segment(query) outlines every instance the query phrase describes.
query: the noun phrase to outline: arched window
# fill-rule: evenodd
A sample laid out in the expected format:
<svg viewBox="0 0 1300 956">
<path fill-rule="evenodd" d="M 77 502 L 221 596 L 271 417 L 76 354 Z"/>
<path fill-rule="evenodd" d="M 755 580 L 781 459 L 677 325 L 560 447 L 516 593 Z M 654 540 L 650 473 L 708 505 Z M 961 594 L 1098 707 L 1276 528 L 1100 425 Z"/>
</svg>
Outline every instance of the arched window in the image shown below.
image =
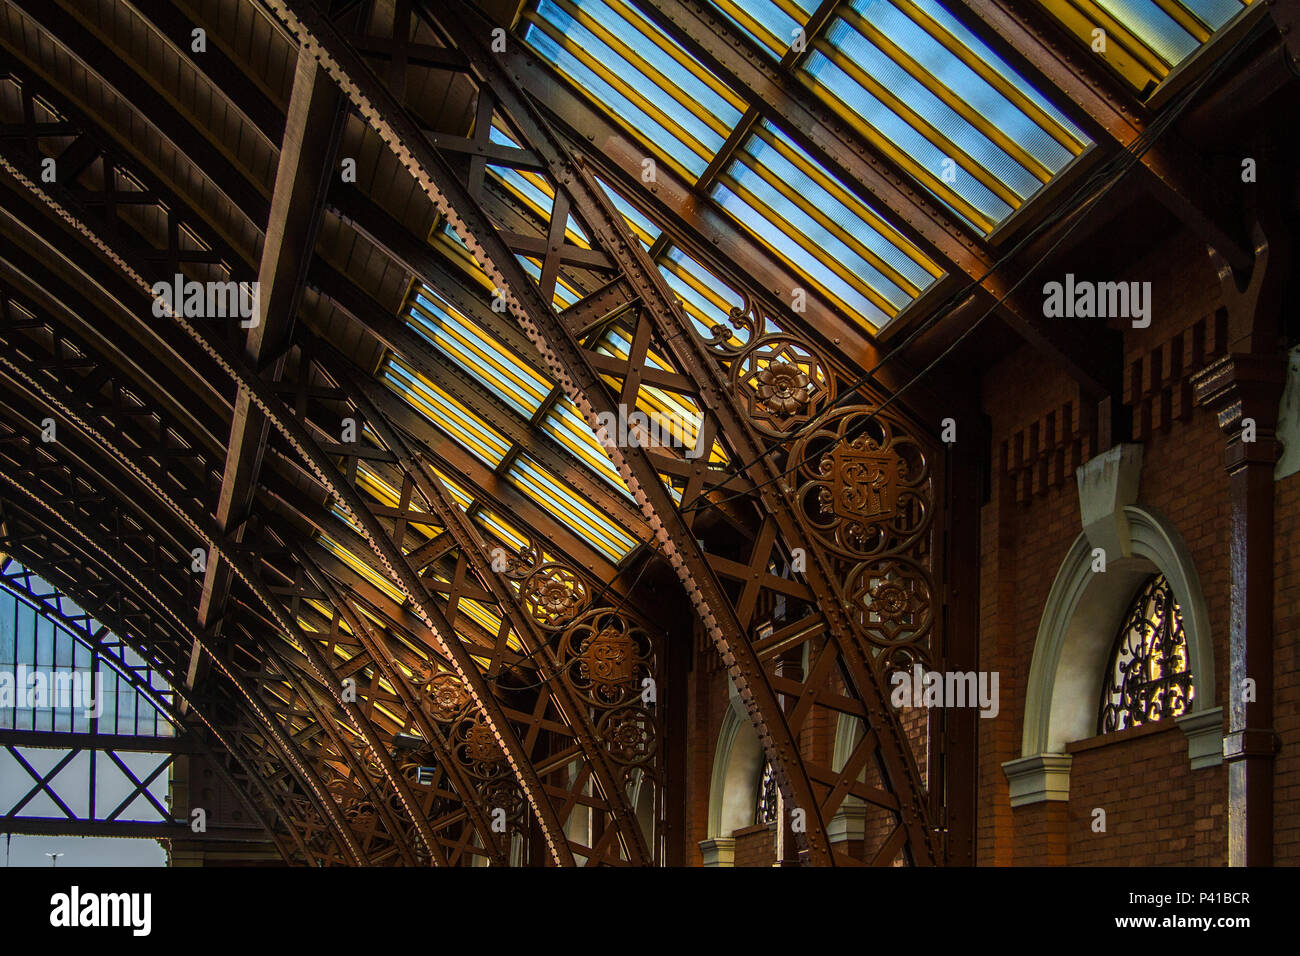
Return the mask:
<svg viewBox="0 0 1300 956">
<path fill-rule="evenodd" d="M 1190 712 L 1194 692 L 1193 677 L 1189 664 L 1189 648 L 1184 634 L 1181 610 L 1164 575 L 1156 573 L 1144 582 L 1129 607 L 1111 651 L 1102 690 L 1098 720 L 1098 734 L 1104 734 Z"/>
<path fill-rule="evenodd" d="M 777 800 L 778 791 L 772 766 L 769 761 L 764 760 L 760 774 L 756 797 L 754 820 L 754 824 L 765 824 L 775 821 L 779 815 Z"/>
</svg>

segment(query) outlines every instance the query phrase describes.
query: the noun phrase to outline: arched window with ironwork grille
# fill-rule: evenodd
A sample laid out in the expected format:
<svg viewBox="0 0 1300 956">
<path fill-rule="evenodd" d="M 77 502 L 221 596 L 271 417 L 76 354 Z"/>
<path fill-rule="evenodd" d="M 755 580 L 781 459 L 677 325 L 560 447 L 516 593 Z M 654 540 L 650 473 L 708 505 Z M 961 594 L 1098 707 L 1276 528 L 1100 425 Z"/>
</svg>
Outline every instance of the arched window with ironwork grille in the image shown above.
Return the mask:
<svg viewBox="0 0 1300 956">
<path fill-rule="evenodd" d="M 755 804 L 754 823 L 759 824 L 771 823 L 777 819 L 779 813 L 778 808 L 778 792 L 772 766 L 769 761 L 764 760 L 759 777 Z"/>
<path fill-rule="evenodd" d="M 1105 734 L 1189 712 L 1194 695 L 1194 683 L 1189 662 L 1189 651 L 1183 628 L 1181 612 L 1168 581 L 1162 573 L 1148 578 L 1130 604 L 1111 651 L 1102 689 L 1098 720 L 1098 734 Z"/>
</svg>

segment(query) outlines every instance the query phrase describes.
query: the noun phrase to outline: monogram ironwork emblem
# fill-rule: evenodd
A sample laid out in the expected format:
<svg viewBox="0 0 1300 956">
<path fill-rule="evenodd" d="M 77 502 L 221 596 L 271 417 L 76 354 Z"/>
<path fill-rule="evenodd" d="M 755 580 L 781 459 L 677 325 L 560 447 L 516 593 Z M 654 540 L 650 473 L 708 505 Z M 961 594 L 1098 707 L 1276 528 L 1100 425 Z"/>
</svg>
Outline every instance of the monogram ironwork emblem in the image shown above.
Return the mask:
<svg viewBox="0 0 1300 956">
<path fill-rule="evenodd" d="M 859 447 L 839 445 L 833 450 L 833 459 L 831 505 L 833 513 L 840 517 L 856 521 L 864 519 L 889 518 L 895 513 L 898 481 L 898 460 L 893 454 L 865 450 Z"/>
<path fill-rule="evenodd" d="M 626 634 L 610 627 L 602 630 L 582 647 L 577 657 L 581 675 L 603 689 L 608 689 L 625 684 L 632 679 L 638 652 L 637 644 Z"/>
<path fill-rule="evenodd" d="M 489 727 L 483 722 L 475 721 L 471 726 L 465 736 L 465 751 L 470 758 L 481 763 L 496 763 L 500 758 L 501 754 L 495 737 Z"/>
</svg>

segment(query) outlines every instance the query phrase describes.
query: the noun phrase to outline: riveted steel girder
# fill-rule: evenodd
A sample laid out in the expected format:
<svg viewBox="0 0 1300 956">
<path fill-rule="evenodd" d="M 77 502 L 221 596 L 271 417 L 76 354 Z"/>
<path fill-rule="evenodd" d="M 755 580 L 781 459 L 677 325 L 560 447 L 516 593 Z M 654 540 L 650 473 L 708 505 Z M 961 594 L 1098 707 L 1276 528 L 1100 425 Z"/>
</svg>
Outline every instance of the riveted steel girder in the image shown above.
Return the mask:
<svg viewBox="0 0 1300 956">
<path fill-rule="evenodd" d="M 940 852 L 914 758 L 896 714 L 887 711 L 881 687 L 887 662 L 837 579 L 839 568 L 799 517 L 793 489 L 781 484 L 780 468 L 726 377 L 738 354 L 711 350 L 676 308 L 662 281 L 594 181 L 573 160 L 498 60 L 485 51 L 491 25 L 466 4 L 438 12 L 421 6 L 421 17 L 471 62 L 470 76 L 478 88 L 481 116 L 502 118 L 527 155 L 541 159 L 556 198 L 542 258 L 540 289 L 514 259 L 520 239 L 497 226 L 446 157 L 363 62 L 356 46 L 310 2 L 267 3 L 314 52 L 476 255 L 480 265 L 507 295 L 509 307 L 595 431 L 600 427 L 599 415 L 634 408 L 645 387 L 667 388 L 695 403 L 706 450 L 718 441 L 734 472 L 633 446 L 608 449 L 688 591 L 753 717 L 794 821 L 789 835 L 810 862 L 832 861 L 824 823 L 852 793 L 886 815 L 869 859 L 885 863 L 899 855 L 920 862 L 934 861 Z M 632 354 L 620 362 L 588 352 L 547 301 L 559 273 L 575 263 L 562 234 L 571 213 L 629 292 Z M 755 522 L 752 551 L 739 561 L 731 554 L 709 552 L 695 534 L 697 509 L 679 509 L 672 492 L 677 479 L 686 503 L 719 488 L 748 499 L 745 509 Z M 800 754 L 794 731 L 818 711 L 847 715 L 867 728 L 846 765 L 832 769 Z M 760 590 L 806 597 L 808 613 L 766 642 L 751 630 Z M 763 661 L 802 649 L 806 665 L 769 674 Z M 752 322 L 756 345 L 768 344 L 763 316 L 737 316 Z M 668 372 L 644 362 L 649 347 L 672 364 Z M 803 580 L 784 576 L 779 567 L 794 554 Z M 918 635 L 916 630 L 908 654 L 926 656 Z M 608 392 L 600 374 L 621 380 Z M 488 132 L 482 123 L 475 134 L 484 141 Z M 877 776 L 863 783 L 870 763 Z M 593 256 L 583 264 L 600 272 Z"/>
<path fill-rule="evenodd" d="M 279 409 L 282 420 L 278 423 L 283 429 L 283 421 L 289 420 L 293 415 L 273 397 L 273 393 L 267 389 L 264 383 L 249 389 L 249 393 L 258 392 L 261 402 Z M 200 335 L 195 338 L 208 351 L 209 356 L 216 357 L 219 362 L 229 362 L 233 364 L 238 364 L 240 360 L 234 358 L 228 353 L 224 344 L 216 344 Z M 312 467 L 313 473 L 319 474 L 323 470 L 332 470 L 325 455 L 317 449 L 314 461 L 309 461 L 309 465 L 318 465 L 322 467 Z M 213 538 L 212 530 L 202 526 L 202 513 L 192 511 L 187 517 L 193 521 L 198 523 L 199 527 L 191 528 L 202 533 L 205 538 Z M 143 280 L 139 278 L 140 274 L 130 267 L 122 257 L 114 256 L 129 277 L 133 278 L 138 285 L 143 285 Z M 307 435 L 305 431 L 298 431 L 293 433 L 293 439 L 300 446 L 315 446 L 315 440 Z M 96 244 L 103 250 L 108 246 L 91 233 L 82 220 L 76 219 L 77 227 L 83 236 L 93 237 L 92 241 L 98 240 Z M 251 371 L 245 370 L 245 377 L 236 380 L 242 387 L 247 387 L 246 383 L 253 382 L 258 378 Z M 559 710 L 561 723 L 574 719 L 568 715 L 577 712 L 572 708 L 565 709 L 562 706 Z M 606 778 L 606 788 L 608 793 L 612 794 L 612 799 L 616 801 L 623 801 L 623 797 L 616 789 L 609 785 L 608 775 Z M 631 832 L 630 836 L 626 835 L 622 837 L 625 846 L 635 845 L 634 840 L 640 838 L 639 833 Z M 214 553 L 226 555 L 228 551 L 232 553 L 237 549 L 227 546 L 226 548 L 216 547 L 213 541 L 208 541 L 213 547 Z M 384 531 L 380 526 L 374 515 L 366 515 L 372 523 L 371 531 L 378 529 L 380 534 L 389 533 Z M 624 828 L 635 824 L 630 814 L 625 812 L 621 815 Z M 352 504 L 363 509 L 369 507 L 361 502 L 353 490 Z M 579 800 L 572 798 L 565 798 L 565 806 L 571 809 Z M 174 202 L 169 205 L 169 209 L 179 210 L 184 208 L 181 203 Z M 594 744 L 588 741 L 586 748 L 587 752 L 595 752 Z M 610 834 L 623 832 L 617 827 L 609 829 Z M 599 859 L 601 854 L 588 854 L 589 859 Z M 583 786 L 583 780 L 579 778 L 574 785 L 579 787 Z M 71 216 L 64 207 L 58 206 L 66 214 L 65 219 Z M 351 475 L 355 479 L 355 466 L 351 470 Z M 45 199 L 53 203 L 48 194 L 45 194 Z M 389 545 L 392 549 L 391 554 L 397 554 L 396 549 Z M 76 202 L 75 197 L 66 197 L 72 202 Z M 26 178 L 21 173 L 17 175 L 21 180 Z M 305 396 L 312 389 L 308 389 L 301 394 Z M 534 726 L 539 726 L 537 720 L 533 720 Z M 362 456 L 353 456 L 355 461 Z M 267 606 L 271 606 L 269 602 L 263 601 Z M 283 626 L 285 622 L 282 620 L 278 622 Z M 398 524 L 399 530 L 402 523 L 400 520 Z M 227 370 L 232 365 L 226 365 Z M 400 789 L 401 783 L 396 784 Z M 383 757 L 379 760 L 383 764 Z M 607 843 L 606 846 L 614 846 Z M 609 858 L 611 861 L 616 858 Z"/>
<path fill-rule="evenodd" d="M 86 520 L 73 520 L 81 511 L 79 500 L 89 492 L 101 520 L 109 502 L 113 525 L 122 503 L 71 476 L 71 467 L 53 459 L 27 431 L 18 431 L 5 446 L 4 460 L 0 462 L 0 479 L 5 486 L 10 515 L 19 507 L 32 516 L 26 529 L 7 530 L 6 545 L 44 576 L 104 614 L 105 602 L 86 599 L 98 593 L 91 583 L 107 584 L 129 596 L 122 602 L 133 611 L 121 631 L 138 635 L 142 617 L 169 635 L 181 635 L 186 649 L 193 635 L 169 604 L 160 580 L 143 567 L 132 567 L 120 538 L 111 544 Z M 284 820 L 293 820 L 299 848 L 308 859 L 357 863 L 364 862 L 358 846 L 331 808 L 332 804 L 295 742 L 271 720 L 263 699 L 251 692 L 240 675 L 221 669 L 235 691 L 226 710 L 235 718 L 214 718 L 210 726 L 217 735 L 228 735 L 233 746 L 251 752 L 250 764 L 257 768 L 258 788 L 285 805 Z M 158 644 L 132 646 L 165 674 L 174 678 L 176 668 L 157 655 Z M 278 754 L 286 771 L 279 780 L 259 768 Z M 61 482 L 80 489 L 76 499 L 54 492 L 52 486 Z M 201 714 L 210 705 L 190 696 L 187 703 Z M 69 574 L 69 565 L 82 573 Z"/>
</svg>

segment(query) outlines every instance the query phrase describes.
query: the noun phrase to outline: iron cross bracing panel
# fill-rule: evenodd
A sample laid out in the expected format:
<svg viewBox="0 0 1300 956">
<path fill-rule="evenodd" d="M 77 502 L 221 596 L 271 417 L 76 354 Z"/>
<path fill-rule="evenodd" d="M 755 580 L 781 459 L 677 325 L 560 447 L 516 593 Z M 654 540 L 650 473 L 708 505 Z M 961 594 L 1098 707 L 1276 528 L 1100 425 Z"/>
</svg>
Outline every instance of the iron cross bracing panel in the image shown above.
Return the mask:
<svg viewBox="0 0 1300 956">
<path fill-rule="evenodd" d="M 652 714 L 643 710 L 639 713 L 634 701 L 630 702 L 617 695 L 613 700 L 609 696 L 616 687 L 606 681 L 599 692 L 603 697 L 590 705 L 578 705 L 571 697 L 564 705 L 556 706 L 546 703 L 550 693 L 545 681 L 540 681 L 541 692 L 538 696 L 540 703 L 512 712 L 511 716 L 519 721 L 523 737 L 535 748 L 542 728 L 554 735 L 557 726 L 565 727 L 568 721 L 576 719 L 581 726 L 583 709 L 594 709 L 594 715 L 586 718 L 589 723 L 597 714 L 610 730 L 610 739 L 617 739 L 621 742 L 615 758 L 621 757 L 625 775 L 629 768 L 636 774 L 638 784 L 645 782 L 652 775 L 654 758 L 654 722 Z M 602 831 L 602 843 L 593 849 L 573 840 L 573 848 L 592 861 L 601 860 L 613 861 L 628 858 L 641 862 L 647 859 L 648 854 L 637 846 L 642 837 L 626 807 L 621 807 L 618 812 L 612 812 L 613 825 L 606 827 L 597 820 L 595 830 Z M 598 818 L 604 811 L 600 797 L 587 796 L 581 792 L 588 787 L 587 770 L 575 774 L 561 792 L 578 794 L 564 797 L 562 804 L 566 818 L 572 815 L 575 806 L 589 805 Z M 230 558 L 241 549 L 232 547 L 227 539 L 224 550 L 218 543 L 224 539 L 207 525 L 207 520 L 201 516 L 209 509 L 196 509 L 187 516 L 187 521 L 211 543 L 215 553 L 220 553 L 235 567 L 241 563 Z M 634 660 L 632 673 L 622 676 L 614 683 L 621 686 L 653 667 L 653 657 L 644 655 L 650 644 L 644 632 L 633 628 L 633 658 L 640 658 L 639 662 Z M 357 482 L 357 491 L 362 490 L 361 471 L 356 465 L 360 459 L 367 458 L 367 468 L 375 467 L 374 457 L 392 459 L 392 455 L 376 455 L 373 449 L 358 448 L 352 456 L 352 465 L 349 471 L 350 480 Z M 481 728 L 476 729 L 477 724 L 466 729 L 465 734 L 473 735 L 472 748 L 466 747 L 461 751 L 473 750 L 478 767 L 497 762 L 484 759 L 484 748 L 492 746 Z M 545 755 L 551 763 L 544 772 L 552 777 L 567 775 L 567 768 L 563 771 L 555 768 L 573 762 L 574 755 L 567 755 L 563 747 L 552 747 L 555 753 Z M 626 799 L 622 789 L 613 783 L 611 772 L 599 768 L 596 772 L 597 781 L 603 792 L 613 794 L 611 802 L 617 805 Z M 399 548 L 410 517 L 419 515 L 407 514 L 396 514 L 392 530 L 378 533 L 396 535 Z M 593 615 L 604 613 L 608 622 L 622 621 L 624 626 L 635 621 L 626 613 L 616 614 L 617 608 L 603 610 L 598 606 L 590 609 Z M 303 409 L 304 422 L 309 421 L 309 414 L 315 414 L 315 409 L 306 410 L 306 393 L 311 390 L 313 398 L 319 398 L 322 392 L 317 389 L 299 389 L 299 407 Z M 596 752 L 590 741 L 589 729 L 584 740 L 581 730 L 576 735 L 580 744 L 586 744 L 582 753 L 591 754 Z M 463 597 L 458 588 L 452 588 L 447 606 L 454 610 Z M 575 629 L 582 627 L 586 643 L 600 635 L 586 633 L 590 628 L 590 621 L 575 622 Z M 575 645 L 568 634 L 570 657 L 583 654 L 583 640 Z M 175 217 L 184 206 L 174 199 L 168 207 L 168 215 Z M 284 630 L 293 631 L 289 617 L 280 616 L 277 622 Z M 541 794 L 534 784 L 534 799 L 548 802 L 554 798 Z M 295 441 L 314 445 L 314 441 L 299 433 L 294 435 Z M 262 603 L 275 614 L 273 603 L 265 594 L 260 596 Z M 287 419 L 291 414 L 274 398 L 276 409 Z M 190 497 L 201 502 L 204 496 L 200 490 L 192 488 Z M 551 836 L 559 831 L 559 817 L 552 820 Z M 383 512 L 378 503 L 361 506 Z M 642 792 L 655 793 L 655 787 L 638 787 Z M 499 790 L 501 782 L 499 772 L 492 775 Z M 327 458 L 317 450 L 315 460 L 323 462 Z M 64 196 L 69 202 L 81 205 L 74 196 Z M 214 353 L 221 347 L 204 342 Z M 188 235 L 196 235 L 187 222 L 185 227 Z M 632 739 L 638 732 L 643 738 L 641 744 Z M 617 713 L 610 713 L 615 703 L 622 707 Z M 444 625 L 447 633 L 455 633 L 449 623 Z M 556 568 L 537 569 L 546 573 L 554 573 Z M 143 280 L 135 272 L 136 284 L 143 284 Z M 125 269 L 131 268 L 119 258 L 119 264 Z M 497 642 L 502 643 L 504 634 L 497 634 Z M 408 478 L 407 491 L 409 495 L 412 480 Z M 110 228 L 121 229 L 123 224 L 117 223 Z M 373 515 L 369 516 L 374 525 L 379 525 Z M 602 762 L 608 759 L 601 754 L 597 759 Z M 570 848 L 566 846 L 563 852 L 571 854 Z M 514 805 L 514 800 L 499 801 Z M 498 617 L 503 620 L 510 615 L 503 614 Z M 548 789 L 555 790 L 554 784 L 548 784 Z M 462 651 L 465 660 L 471 656 Z M 83 234 L 88 231 L 82 222 Z M 180 434 L 173 424 L 173 433 Z M 595 581 L 587 585 L 594 589 Z M 338 398 L 326 392 L 327 397 Z M 245 542 L 242 550 L 248 550 Z M 193 486 L 193 477 L 188 483 Z M 588 686 L 588 693 L 594 693 Z M 381 755 L 380 764 L 385 761 Z M 198 443 L 190 442 L 191 447 Z"/>
<path fill-rule="evenodd" d="M 441 151 L 366 66 L 356 46 L 313 5 L 297 2 L 272 5 L 291 31 L 310 48 L 424 189 L 508 298 L 511 310 L 594 430 L 598 413 L 637 408 L 649 388 L 670 390 L 698 408 L 705 449 L 717 445 L 735 473 L 643 448 L 612 448 L 611 454 L 686 587 L 756 723 L 790 811 L 799 811 L 792 835 L 810 861 L 832 861 L 824 824 L 850 794 L 876 807 L 871 860 L 935 862 L 942 853 L 914 754 L 881 689 L 890 667 L 930 658 L 929 635 L 938 615 L 932 597 L 933 450 L 903 418 L 878 415 L 875 431 L 835 455 L 817 455 L 871 410 L 860 406 L 836 410 L 820 430 L 777 453 L 803 472 L 788 483 L 764 443 L 785 438 L 835 398 L 839 381 L 834 365 L 794 334 L 771 334 L 762 314 L 736 314 L 735 331 L 720 327 L 709 338 L 687 323 L 639 246 L 589 175 L 573 161 L 487 47 L 491 26 L 468 7 L 437 13 L 421 7 L 422 29 L 431 28 L 471 62 L 481 115 L 492 116 L 507 126 L 525 164 L 541 159 L 555 199 L 537 282 L 515 257 L 513 240 L 488 218 L 470 185 L 481 180 L 455 174 L 456 149 Z M 606 281 L 621 288 L 631 349 L 622 365 L 588 353 L 551 305 L 557 279 L 573 259 L 566 236 L 570 218 L 607 261 Z M 694 535 L 699 508 L 679 508 L 674 493 L 689 504 L 724 484 L 727 493 L 744 495 L 749 554 L 714 553 Z M 836 770 L 800 753 L 795 734 L 815 712 L 862 721 L 863 734 L 847 765 Z M 754 611 L 763 590 L 804 599 L 809 613 L 765 644 L 757 638 Z M 768 674 L 761 659 L 806 648 L 806 671 Z M 855 484 L 864 467 L 886 467 L 892 477 L 882 499 Z M 809 564 L 801 582 L 785 574 L 800 552 Z M 399 22 L 396 34 L 380 38 L 390 47 L 403 43 L 412 25 Z M 649 351 L 671 363 L 664 373 L 647 369 Z M 479 123 L 476 142 L 487 144 L 489 124 Z M 836 499 L 852 511 L 835 513 Z"/>
</svg>

